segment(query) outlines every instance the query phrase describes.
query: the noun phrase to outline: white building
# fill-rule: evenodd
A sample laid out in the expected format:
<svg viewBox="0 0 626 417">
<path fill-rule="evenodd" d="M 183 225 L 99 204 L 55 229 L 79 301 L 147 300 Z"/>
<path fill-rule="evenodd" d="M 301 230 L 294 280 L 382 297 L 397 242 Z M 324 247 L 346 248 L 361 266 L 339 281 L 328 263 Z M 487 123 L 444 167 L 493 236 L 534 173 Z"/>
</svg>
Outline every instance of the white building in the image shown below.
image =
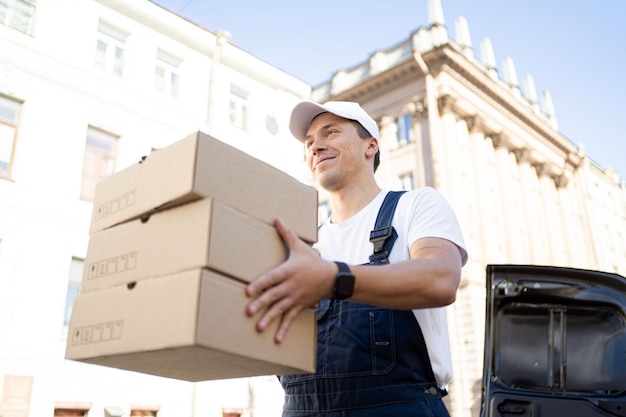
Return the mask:
<svg viewBox="0 0 626 417">
<path fill-rule="evenodd" d="M 82 415 L 88 409 L 90 415 L 153 415 L 159 409 L 159 416 L 222 416 L 227 409 L 254 416 L 275 415 L 282 405 L 282 392 L 274 376 L 196 384 L 77 363 L 64 360 L 67 324 L 73 298 L 77 294 L 87 245 L 95 181 L 140 160 L 145 154 L 201 130 L 301 178 L 303 170 L 301 145 L 290 136 L 287 126 L 288 113 L 295 103 L 310 96 L 310 86 L 230 44 L 227 33 L 212 33 L 146 0 L 13 0 L 0 4 L 0 329 L 0 387 L 0 416 Z"/>
<path fill-rule="evenodd" d="M 626 273 L 626 187 L 612 171 L 603 171 L 559 132 L 549 93 L 538 99 L 530 76 L 520 88 L 511 60 L 496 66 L 488 38 L 480 41 L 480 53 L 473 48 L 468 30 L 458 30 L 452 40 L 435 0 L 432 21 L 390 49 L 378 51 L 312 91 L 310 86 L 230 44 L 227 33 L 212 33 L 145 0 L 9 0 L 0 5 L 0 329 L 0 415 L 16 417 L 88 415 L 92 417 L 139 415 L 220 417 L 230 415 L 278 416 L 283 396 L 274 376 L 196 383 L 173 380 L 63 360 L 72 297 L 77 294 L 87 245 L 93 187 L 97 180 L 130 165 L 151 152 L 200 129 L 307 182 L 300 144 L 289 135 L 286 122 L 292 106 L 301 99 L 346 99 L 360 102 L 380 123 L 382 137 L 382 164 L 377 174 L 383 187 L 408 188 L 432 185 L 445 194 L 460 218 L 471 257 L 465 268 L 457 302 L 448 309 L 455 375 L 447 402 L 454 417 L 476 416 L 480 398 L 484 310 L 484 269 L 488 263 L 551 264 Z M 463 29 L 468 24 L 460 17 L 456 24 Z"/>
</svg>

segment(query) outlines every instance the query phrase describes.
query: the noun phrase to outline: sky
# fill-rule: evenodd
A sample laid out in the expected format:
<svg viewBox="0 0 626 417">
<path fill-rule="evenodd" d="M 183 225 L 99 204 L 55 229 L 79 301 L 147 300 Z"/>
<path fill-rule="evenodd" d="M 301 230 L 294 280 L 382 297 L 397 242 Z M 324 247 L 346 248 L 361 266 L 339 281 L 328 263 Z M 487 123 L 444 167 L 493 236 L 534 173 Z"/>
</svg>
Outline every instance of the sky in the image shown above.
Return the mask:
<svg viewBox="0 0 626 417">
<path fill-rule="evenodd" d="M 475 55 L 480 57 L 479 46 L 482 39 L 488 37 L 492 42 L 499 74 L 503 75 L 502 62 L 509 56 L 514 62 L 518 79 L 521 85 L 526 74 L 532 75 L 539 97 L 544 90 L 550 91 L 560 133 L 575 144 L 583 147 L 588 157 L 603 169 L 612 165 L 624 183 L 626 179 L 626 127 L 622 127 L 626 119 L 626 62 L 626 0 L 441 0 L 445 25 L 453 39 L 456 19 L 461 16 L 467 19 Z M 150 0 L 211 31 L 225 30 L 231 33 L 230 40 L 234 45 L 314 87 L 329 80 L 336 71 L 364 62 L 375 51 L 391 47 L 407 39 L 420 27 L 429 25 L 428 0 L 317 0 L 313 2 L 288 0 Z"/>
</svg>

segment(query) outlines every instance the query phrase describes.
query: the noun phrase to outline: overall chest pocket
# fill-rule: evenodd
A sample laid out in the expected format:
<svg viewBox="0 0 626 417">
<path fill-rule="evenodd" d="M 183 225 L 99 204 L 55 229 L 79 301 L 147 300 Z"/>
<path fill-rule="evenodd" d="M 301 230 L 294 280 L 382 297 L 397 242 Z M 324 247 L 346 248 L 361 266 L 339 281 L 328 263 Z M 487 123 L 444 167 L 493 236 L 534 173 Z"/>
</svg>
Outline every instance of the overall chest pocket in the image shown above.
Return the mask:
<svg viewBox="0 0 626 417">
<path fill-rule="evenodd" d="M 328 305 L 321 304 L 318 313 L 318 370 L 322 375 L 329 376 L 379 375 L 390 372 L 396 363 L 395 350 L 395 328 L 393 320 L 393 314 L 391 310 L 354 302 L 334 300 L 329 300 Z"/>
</svg>

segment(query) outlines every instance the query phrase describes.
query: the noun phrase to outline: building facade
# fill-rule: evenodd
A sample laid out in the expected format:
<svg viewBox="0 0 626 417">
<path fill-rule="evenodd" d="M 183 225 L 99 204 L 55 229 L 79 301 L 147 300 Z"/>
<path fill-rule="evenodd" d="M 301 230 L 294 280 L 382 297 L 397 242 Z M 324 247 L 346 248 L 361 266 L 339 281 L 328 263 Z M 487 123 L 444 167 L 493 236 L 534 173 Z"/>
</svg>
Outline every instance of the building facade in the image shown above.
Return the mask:
<svg viewBox="0 0 626 417">
<path fill-rule="evenodd" d="M 430 2 L 432 20 L 393 47 L 378 52 L 314 88 L 230 44 L 228 32 L 211 32 L 146 0 L 10 0 L 0 6 L 0 329 L 0 415 L 16 417 L 85 415 L 93 416 L 279 416 L 283 394 L 274 376 L 191 383 L 63 360 L 72 298 L 78 293 L 88 238 L 95 182 L 136 162 L 149 153 L 200 129 L 308 183 L 300 144 L 292 139 L 287 127 L 289 111 L 300 99 L 357 101 L 377 119 L 382 133 L 382 160 L 377 175 L 383 187 L 393 189 L 433 186 L 443 193 L 458 213 L 470 254 L 456 302 L 448 308 L 455 376 L 446 400 L 454 417 L 477 416 L 480 401 L 486 265 L 493 263 L 545 264 L 603 270 L 626 275 L 626 187 L 614 172 L 597 167 L 584 152 L 561 135 L 548 93 L 538 98 L 529 75 L 520 87 L 511 60 L 496 66 L 488 39 L 481 40 L 479 54 L 472 46 L 466 21 L 459 17 L 455 39 L 445 25 L 438 2 Z M 320 191 L 320 220 L 325 216 L 324 195 Z"/>
</svg>

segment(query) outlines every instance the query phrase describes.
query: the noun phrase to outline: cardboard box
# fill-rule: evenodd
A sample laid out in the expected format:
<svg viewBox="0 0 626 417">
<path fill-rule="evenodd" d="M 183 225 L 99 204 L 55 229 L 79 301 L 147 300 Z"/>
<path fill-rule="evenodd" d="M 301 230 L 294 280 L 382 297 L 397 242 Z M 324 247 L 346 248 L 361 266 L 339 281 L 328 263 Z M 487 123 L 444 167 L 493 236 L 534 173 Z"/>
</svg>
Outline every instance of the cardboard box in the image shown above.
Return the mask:
<svg viewBox="0 0 626 417">
<path fill-rule="evenodd" d="M 287 251 L 275 227 L 240 212 L 220 201 L 212 199 L 203 199 L 157 213 L 144 220 L 136 219 L 91 235 L 86 256 L 81 292 L 85 293 L 131 282 L 194 269 L 208 268 L 248 283 L 287 259 Z"/>
<path fill-rule="evenodd" d="M 165 148 L 155 151 L 141 162 L 127 168 L 97 183 L 90 234 L 143 215 L 206 197 L 210 197 L 224 202 L 251 216 L 270 224 L 278 217 L 282 217 L 286 222 L 303 240 L 313 244 L 317 239 L 317 191 L 276 168 L 257 159 L 204 133 L 198 132 Z"/>
<path fill-rule="evenodd" d="M 255 329 L 256 318 L 246 316 L 245 307 L 249 300 L 244 293 L 244 284 L 208 270 L 194 270 L 178 274 L 141 281 L 134 285 L 125 285 L 79 295 L 75 300 L 69 328 L 66 355 L 67 359 L 190 381 L 235 378 L 249 376 L 315 372 L 316 320 L 313 310 L 304 310 L 296 318 L 282 344 L 276 344 L 273 339 L 277 324 L 260 334 Z"/>
</svg>

